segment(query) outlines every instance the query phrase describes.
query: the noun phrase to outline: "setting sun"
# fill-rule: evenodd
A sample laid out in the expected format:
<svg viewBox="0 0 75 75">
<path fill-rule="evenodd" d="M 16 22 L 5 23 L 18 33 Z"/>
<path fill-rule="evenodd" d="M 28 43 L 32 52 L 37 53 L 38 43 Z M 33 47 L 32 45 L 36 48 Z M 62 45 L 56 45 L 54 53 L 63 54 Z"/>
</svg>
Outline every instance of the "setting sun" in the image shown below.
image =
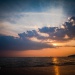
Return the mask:
<svg viewBox="0 0 75 75">
<path fill-rule="evenodd" d="M 56 42 L 55 44 L 54 42 L 53 46 L 57 46 Z"/>
</svg>

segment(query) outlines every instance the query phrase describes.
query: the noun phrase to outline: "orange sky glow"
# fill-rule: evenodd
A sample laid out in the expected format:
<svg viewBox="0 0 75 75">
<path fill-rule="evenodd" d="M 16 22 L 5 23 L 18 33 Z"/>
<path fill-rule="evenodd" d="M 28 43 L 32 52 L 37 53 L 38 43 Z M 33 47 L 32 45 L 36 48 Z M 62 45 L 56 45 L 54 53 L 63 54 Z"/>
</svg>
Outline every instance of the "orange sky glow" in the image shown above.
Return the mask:
<svg viewBox="0 0 75 75">
<path fill-rule="evenodd" d="M 73 54 L 75 54 L 75 9 L 74 11 L 75 7 L 73 6 L 75 6 L 74 2 L 70 5 L 71 4 L 67 1 L 62 0 L 62 2 L 58 0 L 59 1 L 53 0 L 48 0 L 47 2 L 44 0 L 44 3 L 39 3 L 43 1 L 43 0 L 38 2 L 38 0 L 34 2 L 35 1 L 28 0 L 24 2 L 18 2 L 22 4 L 20 8 L 18 8 L 20 4 L 17 4 L 17 6 L 15 5 L 16 1 L 14 1 L 14 5 L 11 1 L 7 3 L 5 7 L 1 2 L 1 9 L 0 16 L 1 14 L 0 21 L 0 58 L 1 56 L 6 57 L 62 57 L 67 56 Z M 11 8 L 9 7 L 14 7 L 11 12 Z M 66 6 L 66 2 L 67 4 L 67 6 Z M 21 3 L 26 3 L 24 4 Z M 68 7 L 69 8 L 65 8 L 67 7 Z M 10 6 L 9 4 L 10 2 Z M 56 3 L 58 4 L 55 4 Z M 69 3 L 69 6 L 68 4 Z M 71 9 L 72 8 L 74 9 Z"/>
<path fill-rule="evenodd" d="M 62 43 L 60 42 L 57 43 L 57 42 L 54 43 L 53 41 L 52 45 L 56 48 L 46 48 L 39 50 L 41 49 L 37 50 L 24 50 L 20 51 L 22 50 L 18 51 L 8 51 L 0 52 L 0 56 L 11 57 L 63 57 L 73 54 L 75 54 L 75 42 L 74 44 L 75 41 L 74 40 L 70 40 L 70 41 Z M 40 42 L 34 38 L 31 38 L 35 40 L 33 41 L 37 41 Z M 48 42 L 48 44 L 49 44 L 49 43 Z"/>
<path fill-rule="evenodd" d="M 60 48 L 56 47 L 58 48 L 54 48 L 50 49 L 52 48 L 47 48 L 40 50 L 34 50 L 20 51 L 9 51 L 3 52 L 4 55 L 2 56 L 6 56 L 9 57 L 7 56 L 12 57 L 60 57 L 64 56 L 62 57 L 67 56 L 73 54 L 75 54 L 75 47 L 58 47 Z M 0 56 L 2 54 L 1 52 Z"/>
</svg>

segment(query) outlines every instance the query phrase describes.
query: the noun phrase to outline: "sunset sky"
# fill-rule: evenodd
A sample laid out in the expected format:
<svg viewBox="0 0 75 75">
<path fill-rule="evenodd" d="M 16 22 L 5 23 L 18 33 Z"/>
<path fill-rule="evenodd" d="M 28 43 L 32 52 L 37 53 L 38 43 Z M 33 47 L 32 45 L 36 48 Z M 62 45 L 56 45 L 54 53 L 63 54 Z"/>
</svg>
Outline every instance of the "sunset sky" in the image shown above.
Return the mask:
<svg viewBox="0 0 75 75">
<path fill-rule="evenodd" d="M 75 54 L 75 0 L 0 0 L 0 57 L 19 57 L 48 57 L 67 56 L 73 54 Z"/>
</svg>

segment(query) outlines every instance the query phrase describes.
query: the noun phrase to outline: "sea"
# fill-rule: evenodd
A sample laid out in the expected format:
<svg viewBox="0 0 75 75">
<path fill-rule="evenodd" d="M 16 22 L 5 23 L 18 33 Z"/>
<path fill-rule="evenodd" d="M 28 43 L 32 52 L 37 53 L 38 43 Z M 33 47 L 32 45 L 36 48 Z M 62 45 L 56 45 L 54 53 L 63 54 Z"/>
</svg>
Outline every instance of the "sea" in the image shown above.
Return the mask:
<svg viewBox="0 0 75 75">
<path fill-rule="evenodd" d="M 54 57 L 0 57 L 0 75 L 75 75 L 75 57 L 60 57 L 58 58 Z"/>
<path fill-rule="evenodd" d="M 56 66 L 54 65 L 59 66 L 66 66 L 69 65 L 67 66 L 71 65 L 75 65 L 75 57 L 61 57 L 57 58 L 53 57 L 0 57 L 0 68 L 5 67 L 45 67 Z"/>
</svg>

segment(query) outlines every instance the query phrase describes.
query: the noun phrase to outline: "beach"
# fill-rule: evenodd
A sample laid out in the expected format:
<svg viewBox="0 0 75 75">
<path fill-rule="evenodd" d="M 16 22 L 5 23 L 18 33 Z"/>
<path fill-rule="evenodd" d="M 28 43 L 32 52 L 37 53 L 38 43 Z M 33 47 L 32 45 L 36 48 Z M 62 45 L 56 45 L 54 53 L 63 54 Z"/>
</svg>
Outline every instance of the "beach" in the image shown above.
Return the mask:
<svg viewBox="0 0 75 75">
<path fill-rule="evenodd" d="M 43 67 L 29 67 L 15 68 L 1 68 L 0 71 L 0 75 L 4 75 L 2 74 L 7 75 L 75 75 L 75 66 L 73 65 L 69 65 L 71 66 L 57 66 Z"/>
</svg>

